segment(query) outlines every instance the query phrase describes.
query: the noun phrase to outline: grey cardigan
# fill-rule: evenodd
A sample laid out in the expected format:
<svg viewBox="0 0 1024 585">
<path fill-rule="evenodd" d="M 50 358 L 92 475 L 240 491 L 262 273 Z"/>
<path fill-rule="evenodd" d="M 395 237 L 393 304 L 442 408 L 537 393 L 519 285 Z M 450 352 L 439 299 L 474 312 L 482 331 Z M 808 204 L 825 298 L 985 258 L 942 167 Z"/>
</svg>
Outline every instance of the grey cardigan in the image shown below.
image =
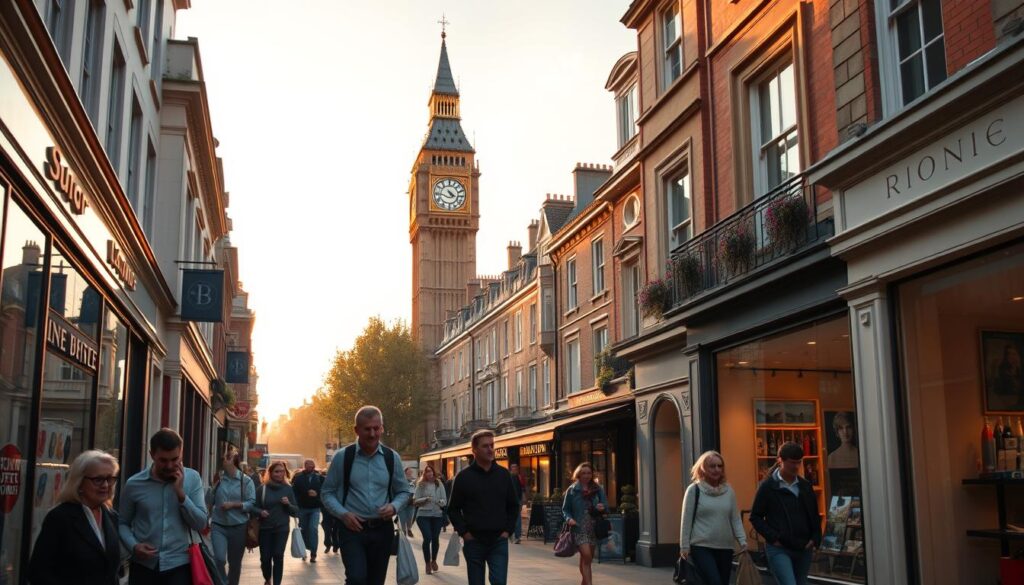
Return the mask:
<svg viewBox="0 0 1024 585">
<path fill-rule="evenodd" d="M 418 508 L 418 516 L 423 517 L 442 517 L 443 513 L 442 507 L 447 504 L 446 499 L 446 490 L 442 483 L 437 482 L 433 483 L 418 483 L 412 501 L 414 506 Z"/>
<path fill-rule="evenodd" d="M 298 511 L 293 490 L 290 485 L 268 482 L 256 489 L 256 499 L 252 509 L 253 513 L 259 515 L 261 511 L 265 510 L 269 512 L 269 516 L 260 520 L 260 531 L 288 531 L 290 523 L 290 517 L 298 517 Z M 283 505 L 280 500 L 284 497 L 288 497 L 289 502 L 287 506 Z"/>
</svg>

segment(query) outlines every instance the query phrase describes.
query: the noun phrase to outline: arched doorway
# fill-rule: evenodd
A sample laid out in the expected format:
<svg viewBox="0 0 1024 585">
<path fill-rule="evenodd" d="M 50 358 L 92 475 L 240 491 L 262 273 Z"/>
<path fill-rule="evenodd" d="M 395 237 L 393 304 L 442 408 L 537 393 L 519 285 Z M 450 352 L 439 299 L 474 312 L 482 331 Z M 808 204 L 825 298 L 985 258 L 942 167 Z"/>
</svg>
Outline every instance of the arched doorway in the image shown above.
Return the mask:
<svg viewBox="0 0 1024 585">
<path fill-rule="evenodd" d="M 681 420 L 679 412 L 672 400 L 662 400 L 655 406 L 653 428 L 655 492 L 657 513 L 656 526 L 656 542 L 659 547 L 679 542 L 679 521 L 684 483 L 682 461 Z"/>
</svg>

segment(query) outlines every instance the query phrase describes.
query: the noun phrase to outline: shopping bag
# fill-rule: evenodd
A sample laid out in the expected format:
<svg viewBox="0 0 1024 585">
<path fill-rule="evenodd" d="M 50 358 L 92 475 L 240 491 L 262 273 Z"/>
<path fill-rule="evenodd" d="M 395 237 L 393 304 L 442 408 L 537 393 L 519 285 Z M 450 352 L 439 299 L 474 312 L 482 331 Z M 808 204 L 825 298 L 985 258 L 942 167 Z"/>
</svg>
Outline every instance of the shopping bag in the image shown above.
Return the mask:
<svg viewBox="0 0 1024 585">
<path fill-rule="evenodd" d="M 194 531 L 189 529 L 189 535 L 190 543 L 187 550 L 192 578 L 193 585 L 224 585 L 212 555 L 208 547 L 203 542 L 201 537 L 194 539 L 193 536 Z"/>
<path fill-rule="evenodd" d="M 418 581 L 419 575 L 415 557 L 406 533 L 402 532 L 399 536 L 399 548 L 397 556 L 396 575 L 397 585 L 415 585 Z"/>
<path fill-rule="evenodd" d="M 739 555 L 739 563 L 735 585 L 761 585 L 762 581 L 758 570 L 755 566 L 751 556 L 748 552 L 744 551 Z"/>
<path fill-rule="evenodd" d="M 301 530 L 298 526 L 295 526 L 292 531 L 291 536 L 291 556 L 294 558 L 305 558 L 307 553 L 306 547 L 304 541 Z"/>
<path fill-rule="evenodd" d="M 554 555 L 560 557 L 573 557 L 578 551 L 578 549 L 572 529 L 567 524 L 563 524 L 563 527 L 556 541 L 554 548 Z"/>
<path fill-rule="evenodd" d="M 455 567 L 459 566 L 459 559 L 462 547 L 461 538 L 457 533 L 453 532 L 450 537 L 448 544 L 445 551 L 443 562 L 444 566 L 451 566 Z"/>
</svg>

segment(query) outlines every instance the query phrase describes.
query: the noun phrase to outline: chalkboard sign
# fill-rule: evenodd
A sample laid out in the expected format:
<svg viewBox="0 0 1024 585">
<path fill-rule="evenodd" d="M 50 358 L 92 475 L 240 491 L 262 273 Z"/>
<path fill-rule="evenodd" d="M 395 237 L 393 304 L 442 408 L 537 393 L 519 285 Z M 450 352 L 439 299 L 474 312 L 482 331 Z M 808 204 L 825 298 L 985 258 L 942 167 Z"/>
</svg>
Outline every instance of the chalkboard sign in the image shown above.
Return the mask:
<svg viewBox="0 0 1024 585">
<path fill-rule="evenodd" d="M 544 542 L 547 543 L 556 541 L 561 530 L 562 526 L 565 521 L 562 512 L 562 506 L 558 503 L 544 504 L 543 512 L 544 514 Z"/>
<path fill-rule="evenodd" d="M 609 536 L 598 543 L 597 554 L 598 562 L 613 560 L 625 562 L 625 540 L 624 519 L 622 515 L 618 514 L 610 514 L 606 516 L 610 524 Z"/>
</svg>

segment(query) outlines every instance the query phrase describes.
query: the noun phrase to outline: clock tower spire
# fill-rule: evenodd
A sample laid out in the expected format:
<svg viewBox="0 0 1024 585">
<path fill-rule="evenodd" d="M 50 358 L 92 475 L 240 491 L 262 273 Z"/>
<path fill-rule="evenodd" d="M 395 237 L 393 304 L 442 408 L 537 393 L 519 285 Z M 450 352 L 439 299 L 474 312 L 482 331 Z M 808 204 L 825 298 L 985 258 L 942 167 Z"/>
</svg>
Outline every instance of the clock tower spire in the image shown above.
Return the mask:
<svg viewBox="0 0 1024 585">
<path fill-rule="evenodd" d="M 466 305 L 466 284 L 476 275 L 475 238 L 479 223 L 479 168 L 475 160 L 475 151 L 461 126 L 460 95 L 453 77 L 446 44 L 446 32 L 443 27 L 440 55 L 435 81 L 428 102 L 429 117 L 428 129 L 411 171 L 409 191 L 410 217 L 410 242 L 412 246 L 412 331 L 426 351 L 433 353 L 442 341 L 444 324 L 449 315 Z M 440 24 L 444 27 L 449 23 L 443 18 Z"/>
</svg>

